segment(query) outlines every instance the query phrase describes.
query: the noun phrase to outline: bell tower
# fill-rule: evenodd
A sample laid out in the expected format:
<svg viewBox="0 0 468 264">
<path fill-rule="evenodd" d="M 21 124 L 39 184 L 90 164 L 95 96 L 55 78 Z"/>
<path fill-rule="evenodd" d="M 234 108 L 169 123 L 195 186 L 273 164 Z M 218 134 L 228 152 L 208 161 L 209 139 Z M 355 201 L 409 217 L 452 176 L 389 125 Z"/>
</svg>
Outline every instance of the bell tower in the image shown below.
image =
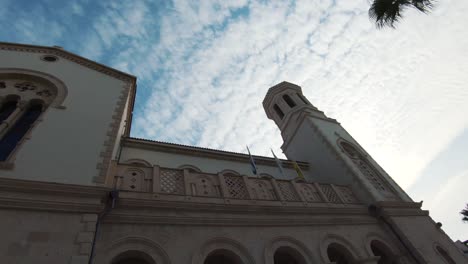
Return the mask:
<svg viewBox="0 0 468 264">
<path fill-rule="evenodd" d="M 378 201 L 411 201 L 411 199 L 352 137 L 336 120 L 328 117 L 321 111 L 315 107 L 304 97 L 300 86 L 286 82 L 282 82 L 270 88 L 263 102 L 264 108 L 268 118 L 273 120 L 280 129 L 283 140 L 282 150 L 288 159 L 309 162 L 311 169 L 310 180 L 326 183 L 350 185 L 358 196 L 364 201 L 371 203 Z"/>
</svg>

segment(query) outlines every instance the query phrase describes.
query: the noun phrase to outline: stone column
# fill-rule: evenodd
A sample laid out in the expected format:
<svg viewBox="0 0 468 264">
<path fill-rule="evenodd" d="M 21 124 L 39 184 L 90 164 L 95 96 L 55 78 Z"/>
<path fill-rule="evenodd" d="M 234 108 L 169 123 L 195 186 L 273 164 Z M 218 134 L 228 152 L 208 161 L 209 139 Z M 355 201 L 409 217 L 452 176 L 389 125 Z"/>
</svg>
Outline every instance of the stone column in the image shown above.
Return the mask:
<svg viewBox="0 0 468 264">
<path fill-rule="evenodd" d="M 15 110 L 10 114 L 8 118 L 1 122 L 0 127 L 0 137 L 4 136 L 7 132 L 17 120 L 24 112 L 26 108 L 27 102 L 25 101 L 21 101 L 19 102 L 18 102 Z"/>
</svg>

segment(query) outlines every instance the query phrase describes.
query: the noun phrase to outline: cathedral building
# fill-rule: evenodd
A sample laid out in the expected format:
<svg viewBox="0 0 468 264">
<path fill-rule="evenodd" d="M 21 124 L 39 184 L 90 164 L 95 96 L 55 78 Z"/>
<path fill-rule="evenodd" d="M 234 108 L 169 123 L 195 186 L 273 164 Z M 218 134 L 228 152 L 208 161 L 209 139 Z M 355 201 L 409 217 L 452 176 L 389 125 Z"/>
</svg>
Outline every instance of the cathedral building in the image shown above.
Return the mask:
<svg viewBox="0 0 468 264">
<path fill-rule="evenodd" d="M 284 142 L 282 148 L 288 160 L 279 160 L 284 170 L 281 174 L 274 158 L 254 156 L 259 173 L 255 178 L 251 176 L 249 155 L 218 150 L 133 138 L 130 134 L 136 89 L 136 77 L 76 55 L 60 48 L 7 43 L 0 43 L 0 231 L 0 263 L 143 264 L 310 264 L 318 263 L 355 264 L 421 264 L 426 263 L 443 264 L 468 263 L 467 259 L 421 205 L 410 198 L 336 120 L 328 117 L 305 98 L 299 86 L 284 81 L 268 89 L 263 104 L 266 116 L 277 124 Z M 296 177 L 299 169 L 304 177 Z"/>
</svg>

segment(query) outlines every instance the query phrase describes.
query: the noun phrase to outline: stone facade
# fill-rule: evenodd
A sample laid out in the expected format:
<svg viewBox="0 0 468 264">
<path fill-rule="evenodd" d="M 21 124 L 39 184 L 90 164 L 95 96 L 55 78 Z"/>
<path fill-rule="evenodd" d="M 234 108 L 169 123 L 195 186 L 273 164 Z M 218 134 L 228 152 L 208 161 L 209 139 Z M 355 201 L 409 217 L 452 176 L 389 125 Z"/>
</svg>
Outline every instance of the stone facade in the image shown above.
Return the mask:
<svg viewBox="0 0 468 264">
<path fill-rule="evenodd" d="M 5 114 L 5 104 L 20 99 L 27 102 L 38 90 L 50 89 L 51 98 L 43 100 L 44 110 L 6 160 L 0 163 L 0 228 L 4 238 L 0 242 L 0 263 L 94 263 L 113 264 L 144 263 L 239 264 L 380 263 L 468 263 L 467 258 L 421 207 L 421 203 L 415 203 L 340 125 L 336 120 L 327 117 L 304 98 L 299 86 L 284 82 L 269 89 L 263 104 L 268 117 L 280 127 L 284 141 L 283 149 L 289 160 L 281 160 L 285 172 L 281 175 L 273 158 L 254 156 L 260 175 L 249 177 L 249 155 L 132 138 L 129 136 L 136 81 L 134 77 L 69 53 L 60 48 L 0 43 L 0 106 Z M 10 114 L 0 125 L 5 133 L 15 125 L 17 118 Z M 25 80 L 41 88 L 16 87 L 18 80 Z M 296 160 L 305 178 L 298 178 L 292 160 Z M 14 115 L 22 116 L 21 108 L 16 108 Z"/>
</svg>

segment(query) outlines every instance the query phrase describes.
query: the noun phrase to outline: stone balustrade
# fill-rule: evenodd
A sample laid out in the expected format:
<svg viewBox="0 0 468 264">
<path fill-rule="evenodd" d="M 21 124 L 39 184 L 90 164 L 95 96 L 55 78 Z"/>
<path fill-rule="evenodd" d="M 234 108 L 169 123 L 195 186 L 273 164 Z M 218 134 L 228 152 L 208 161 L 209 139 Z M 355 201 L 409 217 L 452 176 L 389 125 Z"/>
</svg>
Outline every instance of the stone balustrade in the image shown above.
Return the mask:
<svg viewBox="0 0 468 264">
<path fill-rule="evenodd" d="M 232 171 L 224 171 L 217 174 L 213 174 L 196 171 L 192 169 L 183 169 L 165 168 L 157 166 L 152 167 L 125 165 L 118 165 L 116 177 L 114 175 L 113 187 L 122 191 L 130 191 L 136 193 L 150 193 L 159 199 L 211 203 L 238 203 L 242 201 L 254 201 L 259 204 L 272 205 L 299 204 L 326 203 L 337 204 L 359 204 L 352 191 L 348 186 L 307 182 L 303 180 L 281 180 L 270 177 L 250 177 L 243 175 L 238 175 Z"/>
</svg>

